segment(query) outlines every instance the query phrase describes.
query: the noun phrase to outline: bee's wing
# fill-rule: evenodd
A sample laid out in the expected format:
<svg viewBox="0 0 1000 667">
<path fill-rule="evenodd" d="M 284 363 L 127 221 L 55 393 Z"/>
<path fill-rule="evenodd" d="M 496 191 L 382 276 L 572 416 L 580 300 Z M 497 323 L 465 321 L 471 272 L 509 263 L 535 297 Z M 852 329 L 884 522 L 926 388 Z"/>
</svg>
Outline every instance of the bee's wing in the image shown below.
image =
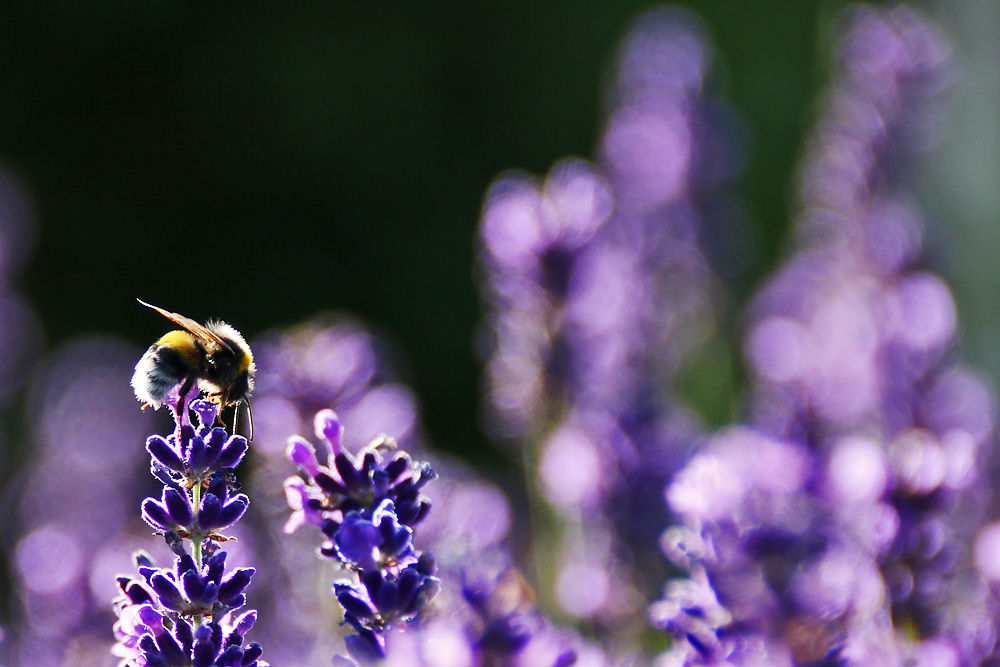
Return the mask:
<svg viewBox="0 0 1000 667">
<path fill-rule="evenodd" d="M 230 346 L 221 338 L 203 325 L 185 316 L 165 310 L 161 308 L 137 299 L 139 303 L 154 310 L 187 330 L 198 338 L 216 343 L 225 349 L 232 351 Z"/>
</svg>

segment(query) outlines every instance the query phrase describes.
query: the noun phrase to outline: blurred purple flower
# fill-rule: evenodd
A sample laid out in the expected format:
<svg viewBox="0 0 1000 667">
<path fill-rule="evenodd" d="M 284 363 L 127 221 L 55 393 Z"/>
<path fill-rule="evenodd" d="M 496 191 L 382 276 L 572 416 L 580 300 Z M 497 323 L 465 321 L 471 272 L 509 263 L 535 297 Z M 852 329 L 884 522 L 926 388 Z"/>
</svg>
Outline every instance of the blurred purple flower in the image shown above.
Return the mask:
<svg viewBox="0 0 1000 667">
<path fill-rule="evenodd" d="M 27 409 L 32 459 L 5 485 L 2 500 L 3 533 L 11 537 L 9 549 L 16 594 L 15 624 L 4 628 L 5 639 L 0 645 L 0 662 L 48 667 L 106 663 L 112 640 L 108 631 L 113 619 L 107 602 L 116 594 L 114 575 L 129 567 L 129 554 L 143 543 L 142 522 L 134 522 L 135 509 L 142 494 L 143 438 L 151 429 L 153 416 L 136 411 L 127 380 L 140 351 L 114 338 L 90 338 L 73 341 L 52 352 L 40 367 L 30 386 Z"/>
<path fill-rule="evenodd" d="M 708 212 L 739 165 L 731 146 L 733 124 L 720 104 L 702 92 L 712 60 L 704 32 L 696 20 L 678 9 L 649 12 L 634 24 L 619 53 L 616 85 L 597 165 L 570 159 L 555 165 L 542 184 L 518 172 L 500 177 L 486 196 L 480 230 L 487 323 L 492 336 L 487 367 L 491 430 L 499 438 L 527 448 L 530 464 L 539 466 L 539 489 L 556 511 L 563 526 L 555 546 L 562 569 L 551 583 L 563 610 L 613 628 L 641 608 L 634 586 L 650 589 L 664 575 L 655 540 L 668 517 L 660 492 L 698 433 L 697 422 L 669 392 L 678 369 L 711 334 L 720 304 L 718 284 L 699 242 Z M 583 575 L 595 584 L 585 595 L 575 582 Z M 630 574 L 626 562 L 639 565 Z"/>
<path fill-rule="evenodd" d="M 500 436 L 526 436 L 560 413 L 562 401 L 568 400 L 575 372 L 572 366 L 575 357 L 562 335 L 570 290 L 574 290 L 577 265 L 584 249 L 611 214 L 611 194 L 605 181 L 586 163 L 571 160 L 558 164 L 550 173 L 541 191 L 530 178 L 516 173 L 499 179 L 486 195 L 480 233 L 488 278 L 486 298 L 492 308 L 488 320 L 496 340 L 488 364 L 491 403 L 499 418 L 495 425 Z"/>
<path fill-rule="evenodd" d="M 798 252 L 758 296 L 751 308 L 746 352 L 755 377 L 752 425 L 715 435 L 669 486 L 666 499 L 684 522 L 663 534 L 663 550 L 677 565 L 690 569 L 690 578 L 670 582 L 650 613 L 654 624 L 672 633 L 677 643 L 663 659 L 668 665 L 749 664 L 980 664 L 992 654 L 997 638 L 996 605 L 984 581 L 974 572 L 969 546 L 983 519 L 987 491 L 979 475 L 993 441 L 996 407 L 992 391 L 948 356 L 956 331 L 955 307 L 942 280 L 914 267 L 921 250 L 920 216 L 903 189 L 902 166 L 928 137 L 927 108 L 947 77 L 947 49 L 932 25 L 913 10 L 857 7 L 846 14 L 836 76 L 804 165 Z"/>
<path fill-rule="evenodd" d="M 568 631 L 556 628 L 535 609 L 530 592 L 523 580 L 514 571 L 504 567 L 485 566 L 482 562 L 468 571 L 458 590 L 442 590 L 439 597 L 457 594 L 461 600 L 440 606 L 418 626 L 396 627 L 386 631 L 384 655 L 379 663 L 387 666 L 430 667 L 441 665 L 509 665 L 513 667 L 568 667 L 573 664 L 582 667 L 598 667 L 612 663 L 599 647 Z M 343 667 L 365 663 L 364 658 L 357 661 L 342 658 L 333 664 Z"/>
<path fill-rule="evenodd" d="M 404 449 L 411 450 L 419 439 L 415 399 L 411 391 L 392 376 L 382 358 L 387 351 L 382 343 L 358 324 L 344 318 L 317 318 L 286 331 L 268 333 L 254 341 L 255 358 L 259 360 L 254 407 L 265 430 L 258 438 L 265 450 L 277 460 L 283 457 L 287 433 L 311 432 L 313 416 L 322 409 L 335 409 L 347 431 L 345 445 L 354 452 L 384 432 L 391 432 Z"/>
</svg>

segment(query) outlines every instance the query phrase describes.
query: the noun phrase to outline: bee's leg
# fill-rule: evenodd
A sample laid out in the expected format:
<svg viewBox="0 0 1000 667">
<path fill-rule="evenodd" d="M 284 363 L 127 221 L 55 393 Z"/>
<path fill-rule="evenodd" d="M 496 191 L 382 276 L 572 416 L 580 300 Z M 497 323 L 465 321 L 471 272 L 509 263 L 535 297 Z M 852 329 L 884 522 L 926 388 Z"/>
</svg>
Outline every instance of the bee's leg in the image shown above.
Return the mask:
<svg viewBox="0 0 1000 667">
<path fill-rule="evenodd" d="M 239 435 L 239 422 L 240 424 L 239 416 L 240 402 L 234 405 L 233 424 L 232 435 Z"/>
<path fill-rule="evenodd" d="M 216 420 L 226 429 L 226 424 L 222 417 L 222 411 L 224 406 L 220 392 L 207 395 L 206 400 L 217 405 Z"/>
</svg>

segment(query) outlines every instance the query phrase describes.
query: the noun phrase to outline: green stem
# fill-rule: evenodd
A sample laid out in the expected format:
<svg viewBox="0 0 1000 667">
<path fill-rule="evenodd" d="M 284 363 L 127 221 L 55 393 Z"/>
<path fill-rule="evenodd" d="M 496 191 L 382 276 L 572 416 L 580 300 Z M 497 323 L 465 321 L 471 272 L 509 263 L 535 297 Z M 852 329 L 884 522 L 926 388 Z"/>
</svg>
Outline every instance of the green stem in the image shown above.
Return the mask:
<svg viewBox="0 0 1000 667">
<path fill-rule="evenodd" d="M 193 524 L 195 531 L 194 539 L 192 539 L 192 551 L 195 564 L 200 575 L 202 564 L 202 538 L 198 523 L 198 519 L 201 497 L 201 482 L 196 482 L 192 489 L 192 501 L 194 517 Z M 195 627 L 200 626 L 202 621 L 202 615 L 199 614 L 194 617 Z"/>
<path fill-rule="evenodd" d="M 201 498 L 201 483 L 196 483 L 192 489 L 192 502 L 194 513 L 194 519 L 193 524 L 198 530 L 198 516 Z M 199 534 L 192 542 L 194 559 L 196 566 L 200 569 L 202 564 L 201 560 L 202 550 L 202 541 Z"/>
<path fill-rule="evenodd" d="M 523 450 L 523 466 L 527 495 L 529 526 L 532 548 L 532 562 L 536 593 L 540 606 L 553 617 L 561 621 L 567 620 L 558 603 L 555 592 L 558 573 L 558 556 L 560 549 L 560 538 L 565 528 L 557 513 L 544 497 L 542 490 L 542 480 L 538 470 L 542 446 L 551 429 L 545 427 L 527 441 Z"/>
</svg>

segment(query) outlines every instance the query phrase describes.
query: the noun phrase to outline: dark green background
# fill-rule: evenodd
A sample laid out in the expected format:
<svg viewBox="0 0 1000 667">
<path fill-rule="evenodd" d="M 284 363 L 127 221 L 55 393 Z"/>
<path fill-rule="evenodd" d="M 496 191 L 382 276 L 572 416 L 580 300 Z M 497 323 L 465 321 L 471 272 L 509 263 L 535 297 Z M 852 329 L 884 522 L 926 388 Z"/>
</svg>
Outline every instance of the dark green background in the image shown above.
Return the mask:
<svg viewBox="0 0 1000 667">
<path fill-rule="evenodd" d="M 352 311 L 392 337 L 410 361 L 407 376 L 421 397 L 428 431 L 437 445 L 460 452 L 482 450 L 477 423 L 480 372 L 471 341 L 480 316 L 474 273 L 474 235 L 483 194 L 496 174 L 514 167 L 542 173 L 564 155 L 591 156 L 603 122 L 603 91 L 614 52 L 630 21 L 652 4 L 638 1 L 377 2 L 177 3 L 124 1 L 7 3 L 0 26 L 0 158 L 27 183 L 36 208 L 39 238 L 22 284 L 45 324 L 49 347 L 81 333 L 112 331 L 145 346 L 163 331 L 163 321 L 134 303 L 136 296 L 198 319 L 221 316 L 250 336 L 330 308 Z M 735 279 L 736 305 L 775 261 L 788 221 L 789 178 L 812 117 L 813 101 L 826 76 L 830 20 L 843 3 L 797 0 L 711 1 L 683 3 L 704 20 L 717 54 L 716 86 L 745 120 L 751 151 L 738 187 L 751 216 L 754 261 Z"/>
</svg>

